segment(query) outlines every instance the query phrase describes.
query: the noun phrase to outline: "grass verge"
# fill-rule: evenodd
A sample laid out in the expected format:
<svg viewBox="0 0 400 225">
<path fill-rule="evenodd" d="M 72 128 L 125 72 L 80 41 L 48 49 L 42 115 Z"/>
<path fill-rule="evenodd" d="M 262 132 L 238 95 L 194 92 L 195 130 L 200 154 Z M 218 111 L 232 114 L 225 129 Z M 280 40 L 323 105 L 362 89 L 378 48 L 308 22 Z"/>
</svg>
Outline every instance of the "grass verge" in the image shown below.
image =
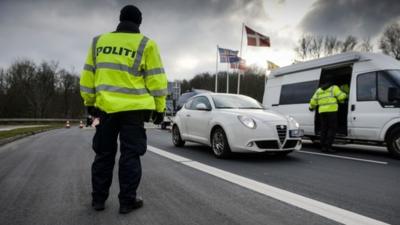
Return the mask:
<svg viewBox="0 0 400 225">
<path fill-rule="evenodd" d="M 11 130 L 5 131 L 0 131 L 0 140 L 13 137 L 22 135 L 26 135 L 33 134 L 50 130 L 64 127 L 64 124 L 50 124 L 47 126 L 34 127 L 24 128 L 19 128 Z"/>
</svg>

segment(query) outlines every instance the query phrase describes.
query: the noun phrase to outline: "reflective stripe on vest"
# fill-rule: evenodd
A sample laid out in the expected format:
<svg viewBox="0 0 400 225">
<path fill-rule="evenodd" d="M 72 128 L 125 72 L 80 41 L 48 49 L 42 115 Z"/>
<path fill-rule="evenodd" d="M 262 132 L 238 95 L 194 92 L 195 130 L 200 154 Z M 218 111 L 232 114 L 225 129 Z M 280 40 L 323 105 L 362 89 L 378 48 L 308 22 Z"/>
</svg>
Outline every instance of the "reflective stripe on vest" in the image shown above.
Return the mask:
<svg viewBox="0 0 400 225">
<path fill-rule="evenodd" d="M 102 91 L 106 91 L 118 93 L 127 94 L 137 95 L 146 94 L 149 92 L 146 88 L 135 89 L 131 88 L 120 87 L 109 85 L 101 84 L 103 85 L 100 85 L 95 88 L 91 88 L 81 85 L 80 86 L 80 91 L 85 92 L 91 94 L 95 94 L 98 92 Z M 160 90 L 153 90 L 149 93 L 153 96 L 164 96 L 168 94 L 168 89 L 164 89 Z"/>
<path fill-rule="evenodd" d="M 134 72 L 133 68 L 123 64 L 109 63 L 97 63 L 96 68 L 101 69 L 110 69 L 117 70 L 130 73 L 131 75 L 135 75 Z M 148 76 L 151 75 L 156 75 L 165 73 L 164 69 L 162 68 L 154 68 L 156 69 L 146 70 L 141 72 L 140 75 Z M 95 73 L 95 67 L 92 66 L 88 64 L 85 64 L 84 66 L 84 70 L 85 70 Z"/>
<path fill-rule="evenodd" d="M 92 47 L 92 54 L 93 68 L 94 68 L 93 70 L 95 74 L 96 66 L 96 48 L 99 37 L 100 39 L 100 34 L 99 36 L 97 36 L 93 38 Z"/>
<path fill-rule="evenodd" d="M 95 94 L 96 90 L 95 88 L 91 88 L 81 85 L 80 86 L 80 91 L 85 92 L 91 94 Z"/>
<path fill-rule="evenodd" d="M 168 89 L 163 89 L 161 90 L 152 90 L 151 89 L 150 94 L 155 97 L 159 96 L 163 96 L 168 95 Z"/>
<path fill-rule="evenodd" d="M 89 71 L 93 73 L 95 73 L 95 67 L 91 65 L 87 64 L 85 64 L 83 69 Z"/>
<path fill-rule="evenodd" d="M 139 71 L 140 63 L 142 59 L 144 51 L 146 45 L 149 40 L 148 38 L 144 36 L 141 41 L 135 57 L 135 62 L 134 60 L 133 67 L 132 65 L 134 75 L 140 75 Z"/>
<path fill-rule="evenodd" d="M 102 91 L 117 92 L 115 93 L 131 94 L 136 95 L 147 94 L 148 92 L 146 88 L 135 89 L 131 88 L 120 87 L 109 85 L 108 85 L 103 84 L 96 87 L 96 92 Z"/>
</svg>

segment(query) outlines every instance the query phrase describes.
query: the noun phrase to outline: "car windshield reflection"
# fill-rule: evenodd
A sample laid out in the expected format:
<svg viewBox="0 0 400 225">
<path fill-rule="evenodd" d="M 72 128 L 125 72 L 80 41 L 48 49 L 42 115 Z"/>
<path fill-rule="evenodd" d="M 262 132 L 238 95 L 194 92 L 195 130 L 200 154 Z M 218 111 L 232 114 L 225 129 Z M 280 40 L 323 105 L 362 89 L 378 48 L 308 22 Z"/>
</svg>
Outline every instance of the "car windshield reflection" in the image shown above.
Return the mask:
<svg viewBox="0 0 400 225">
<path fill-rule="evenodd" d="M 220 109 L 264 109 L 264 107 L 257 101 L 256 100 L 246 96 L 236 95 L 213 95 L 212 98 L 214 102 L 215 106 L 215 108 Z"/>
</svg>

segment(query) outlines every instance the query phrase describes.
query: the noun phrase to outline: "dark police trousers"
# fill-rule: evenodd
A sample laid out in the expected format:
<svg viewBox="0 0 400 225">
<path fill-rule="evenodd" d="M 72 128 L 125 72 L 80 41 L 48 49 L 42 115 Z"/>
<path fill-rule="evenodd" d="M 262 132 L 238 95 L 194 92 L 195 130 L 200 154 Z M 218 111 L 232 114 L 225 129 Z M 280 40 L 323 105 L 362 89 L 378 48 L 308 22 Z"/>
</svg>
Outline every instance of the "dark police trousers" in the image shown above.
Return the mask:
<svg viewBox="0 0 400 225">
<path fill-rule="evenodd" d="M 136 191 L 140 182 L 142 173 L 140 158 L 146 151 L 147 147 L 147 139 L 144 127 L 144 122 L 145 116 L 143 111 L 128 111 L 126 112 L 120 112 L 111 114 L 101 113 L 100 118 L 100 124 L 96 126 L 96 132 L 93 138 L 93 149 L 96 153 L 94 161 L 92 165 L 92 196 L 94 202 L 103 202 L 107 199 L 112 181 L 113 171 L 118 145 L 117 140 L 119 134 L 121 156 L 120 154 L 118 175 L 119 175 L 120 192 L 118 196 L 121 205 L 126 205 L 133 204 L 136 197 Z"/>
<path fill-rule="evenodd" d="M 327 112 L 325 113 L 320 113 L 320 140 L 321 146 L 323 150 L 327 150 L 330 149 L 333 143 L 335 136 L 336 133 L 338 120 L 337 119 L 337 112 Z"/>
</svg>

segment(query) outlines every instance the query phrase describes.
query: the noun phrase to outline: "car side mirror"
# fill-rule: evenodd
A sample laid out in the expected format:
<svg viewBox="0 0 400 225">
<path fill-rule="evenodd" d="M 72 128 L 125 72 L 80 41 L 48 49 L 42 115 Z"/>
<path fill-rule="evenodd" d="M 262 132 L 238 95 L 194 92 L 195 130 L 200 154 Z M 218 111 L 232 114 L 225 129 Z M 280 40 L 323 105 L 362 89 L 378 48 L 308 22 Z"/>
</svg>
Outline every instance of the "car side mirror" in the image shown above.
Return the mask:
<svg viewBox="0 0 400 225">
<path fill-rule="evenodd" d="M 207 107 L 204 103 L 200 103 L 196 105 L 196 109 L 199 110 L 206 111 L 210 111 L 211 109 Z"/>
<path fill-rule="evenodd" d="M 388 100 L 391 102 L 398 100 L 400 100 L 400 92 L 398 88 L 397 88 L 392 87 L 388 88 Z"/>
</svg>

